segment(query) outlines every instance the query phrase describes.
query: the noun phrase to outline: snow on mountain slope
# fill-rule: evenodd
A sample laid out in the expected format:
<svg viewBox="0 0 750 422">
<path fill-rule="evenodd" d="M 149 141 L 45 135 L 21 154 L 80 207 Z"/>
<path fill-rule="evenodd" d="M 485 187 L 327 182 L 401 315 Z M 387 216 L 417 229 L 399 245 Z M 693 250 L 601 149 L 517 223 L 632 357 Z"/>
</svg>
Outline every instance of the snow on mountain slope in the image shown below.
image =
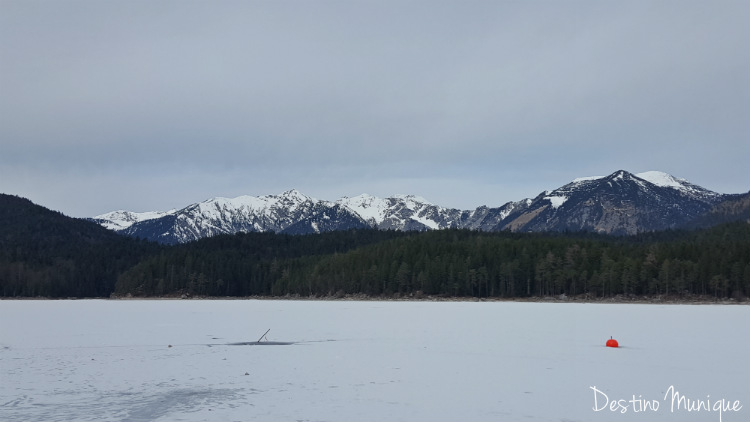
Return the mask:
<svg viewBox="0 0 750 422">
<path fill-rule="evenodd" d="M 385 220 L 389 206 L 389 200 L 383 199 L 366 194 L 362 194 L 351 198 L 345 196 L 337 200 L 336 203 L 347 207 L 355 212 L 363 219 L 372 225 L 377 226 Z"/>
<path fill-rule="evenodd" d="M 566 196 L 547 196 L 543 199 L 546 199 L 550 201 L 552 206 L 552 208 L 556 209 L 563 205 L 568 199 L 568 197 Z"/>
<path fill-rule="evenodd" d="M 315 208 L 320 204 L 333 204 L 306 196 L 295 190 L 289 190 L 279 195 L 251 196 L 241 196 L 234 198 L 216 197 L 199 203 L 193 204 L 164 216 L 157 218 L 135 222 L 126 228 L 118 230 L 126 234 L 165 243 L 180 243 L 220 234 L 231 234 L 239 232 L 254 232 L 269 231 L 280 232 L 292 225 L 312 216 L 321 209 Z M 99 220 L 100 225 L 106 223 Z M 336 228 L 335 224 L 329 227 Z"/>
<path fill-rule="evenodd" d="M 712 200 L 722 195 L 693 184 L 685 179 L 675 177 L 667 173 L 659 171 L 647 171 L 633 174 L 638 178 L 660 187 L 666 187 L 681 191 L 697 199 L 703 199 Z M 589 182 L 603 179 L 609 176 L 592 176 L 588 177 L 582 177 L 574 179 L 572 183 L 577 184 Z"/>
<path fill-rule="evenodd" d="M 179 242 L 194 240 L 203 237 L 241 232 L 281 231 L 302 219 L 310 217 L 314 208 L 320 201 L 302 194 L 296 190 L 290 190 L 278 195 L 267 195 L 258 197 L 244 196 L 233 198 L 216 197 L 187 207 L 177 212 L 174 232 Z"/>
<path fill-rule="evenodd" d="M 684 186 L 677 180 L 684 182 L 686 181 L 683 179 L 678 179 L 666 173 L 657 171 L 646 171 L 648 172 L 636 173 L 635 175 L 640 178 L 648 181 L 658 186 L 665 187 L 670 187 L 680 189 Z"/>
<path fill-rule="evenodd" d="M 707 199 L 714 199 L 722 195 L 693 184 L 686 180 L 687 179 L 677 178 L 667 173 L 656 171 L 647 171 L 649 172 L 637 173 L 636 176 L 651 183 L 661 187 L 669 187 L 681 191 L 698 199 L 702 198 Z"/>
<path fill-rule="evenodd" d="M 415 195 L 411 195 L 397 194 L 391 198 L 396 200 L 401 201 L 410 209 L 414 210 L 419 209 L 425 206 L 429 206 L 434 205 L 423 197 Z"/>
<path fill-rule="evenodd" d="M 290 190 L 278 195 L 267 195 L 258 197 L 248 196 L 241 196 L 234 198 L 227 198 L 219 197 L 210 199 L 198 204 L 192 209 L 199 213 L 205 220 L 210 221 L 230 220 L 241 215 L 272 218 L 281 217 L 280 212 L 287 214 L 295 214 L 311 204 L 319 202 L 318 200 L 307 196 L 296 190 Z"/>
<path fill-rule="evenodd" d="M 99 215 L 91 219 L 108 229 L 117 231 L 125 229 L 136 223 L 143 221 L 159 218 L 168 215 L 174 214 L 177 211 L 173 209 L 169 211 L 163 212 L 156 211 L 152 212 L 133 212 L 121 210 L 111 212 Z"/>
<path fill-rule="evenodd" d="M 587 177 L 582 177 L 576 178 L 571 182 L 574 183 L 584 182 L 591 181 L 601 179 L 607 176 L 589 176 Z"/>
<path fill-rule="evenodd" d="M 383 199 L 364 194 L 352 198 L 344 197 L 335 202 L 347 207 L 355 212 L 372 226 L 381 229 L 411 230 L 440 229 L 458 225 L 460 218 L 461 211 L 437 206 L 422 197 L 414 195 L 396 195 Z"/>
<path fill-rule="evenodd" d="M 496 229 L 510 229 L 516 231 L 591 231 L 614 234 L 633 234 L 644 231 L 661 230 L 678 227 L 710 209 L 722 196 L 661 172 L 641 173 L 645 178 L 621 170 L 604 177 L 586 177 L 576 179 L 572 182 L 553 191 L 540 194 L 526 209 L 511 213 Z"/>
<path fill-rule="evenodd" d="M 473 210 L 460 210 L 438 206 L 417 195 L 394 195 L 385 199 L 366 194 L 353 197 L 343 197 L 333 202 L 311 198 L 296 190 L 290 190 L 278 195 L 244 196 L 233 198 L 217 197 L 176 210 L 164 212 L 136 213 L 121 211 L 103 214 L 92 219 L 105 227 L 126 234 L 166 243 L 185 242 L 219 234 L 268 231 L 301 234 L 369 227 L 386 230 L 432 230 L 454 228 L 491 231 L 508 229 L 518 231 L 592 230 L 607 233 L 630 233 L 676 227 L 704 212 L 725 196 L 662 172 L 652 171 L 635 174 L 620 170 L 607 176 L 578 178 L 559 188 L 539 194 L 536 198 L 507 203 L 499 207 L 481 206 Z"/>
</svg>

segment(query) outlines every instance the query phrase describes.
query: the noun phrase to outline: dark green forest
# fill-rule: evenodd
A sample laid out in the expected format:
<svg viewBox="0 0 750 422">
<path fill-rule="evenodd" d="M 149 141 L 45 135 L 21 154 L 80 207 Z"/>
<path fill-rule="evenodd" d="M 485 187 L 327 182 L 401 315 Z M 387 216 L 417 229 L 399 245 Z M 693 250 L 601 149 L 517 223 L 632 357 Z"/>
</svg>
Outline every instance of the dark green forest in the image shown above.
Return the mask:
<svg viewBox="0 0 750 422">
<path fill-rule="evenodd" d="M 251 233 L 218 236 L 180 245 L 167 246 L 121 236 L 88 221 L 69 218 L 17 197 L 0 194 L 0 295 L 7 297 L 106 297 L 111 295 L 172 296 L 187 294 L 198 296 L 281 296 L 292 295 L 320 297 L 360 294 L 378 297 L 420 297 L 425 295 L 488 298 L 518 298 L 560 295 L 598 297 L 657 295 L 672 297 L 695 295 L 740 299 L 750 297 L 750 223 L 736 222 L 694 231 L 670 231 L 619 237 L 582 233 L 562 233 L 532 234 L 454 230 L 411 232 L 360 230 L 296 236 L 268 233 Z"/>
<path fill-rule="evenodd" d="M 119 277 L 116 287 L 117 294 L 166 295 L 176 292 L 214 296 L 283 295 L 320 296 L 359 294 L 378 296 L 430 295 L 468 297 L 519 297 L 586 294 L 593 298 L 620 295 L 683 295 L 690 294 L 740 298 L 750 295 L 750 224 L 733 223 L 702 231 L 654 233 L 622 238 L 587 234 L 523 234 L 507 232 L 491 233 L 462 230 L 448 230 L 406 233 L 367 231 L 334 232 L 319 235 L 291 236 L 268 234 L 246 234 L 218 237 L 164 249 L 157 255 L 145 259 Z"/>
<path fill-rule="evenodd" d="M 11 297 L 104 297 L 110 295 L 120 274 L 159 250 L 158 245 L 121 236 L 91 222 L 72 218 L 37 205 L 26 199 L 0 193 L 0 296 Z"/>
</svg>

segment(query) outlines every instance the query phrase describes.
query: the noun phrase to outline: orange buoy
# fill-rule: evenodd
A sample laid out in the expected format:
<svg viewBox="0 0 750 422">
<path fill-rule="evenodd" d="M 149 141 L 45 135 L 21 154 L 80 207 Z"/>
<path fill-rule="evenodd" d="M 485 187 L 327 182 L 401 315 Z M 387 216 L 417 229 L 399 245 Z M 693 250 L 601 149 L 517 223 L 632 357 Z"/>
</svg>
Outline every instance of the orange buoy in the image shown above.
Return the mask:
<svg viewBox="0 0 750 422">
<path fill-rule="evenodd" d="M 616 340 L 611 337 L 608 341 L 607 339 L 606 346 L 608 347 L 612 347 L 616 348 L 619 347 L 617 340 Z"/>
</svg>

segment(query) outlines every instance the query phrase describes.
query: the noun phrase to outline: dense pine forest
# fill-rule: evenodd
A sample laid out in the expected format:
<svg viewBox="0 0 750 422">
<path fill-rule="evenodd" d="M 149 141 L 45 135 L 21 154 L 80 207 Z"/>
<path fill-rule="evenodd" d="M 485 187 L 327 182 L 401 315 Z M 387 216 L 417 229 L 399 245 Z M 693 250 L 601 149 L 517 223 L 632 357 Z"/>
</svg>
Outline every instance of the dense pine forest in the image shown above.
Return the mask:
<svg viewBox="0 0 750 422">
<path fill-rule="evenodd" d="M 110 295 L 120 274 L 158 250 L 158 245 L 121 236 L 88 221 L 66 217 L 62 214 L 34 204 L 29 200 L 10 195 L 0 194 L 0 296 L 11 297 L 102 297 Z"/>
<path fill-rule="evenodd" d="M 166 295 L 178 292 L 213 296 L 282 295 L 321 296 L 355 294 L 390 297 L 431 295 L 469 297 L 519 297 L 586 294 L 593 298 L 623 295 L 675 295 L 696 294 L 738 298 L 750 295 L 750 224 L 733 223 L 702 231 L 654 233 L 622 238 L 583 234 L 547 234 L 489 233 L 461 230 L 449 230 L 407 233 L 367 231 L 336 232 L 310 236 L 292 236 L 268 234 L 246 234 L 218 237 L 164 249 L 157 255 L 147 258 L 120 276 L 115 289 L 118 294 Z"/>
<path fill-rule="evenodd" d="M 530 234 L 452 230 L 417 232 L 358 230 L 296 236 L 267 233 L 252 233 L 218 236 L 180 245 L 167 246 L 119 236 L 91 222 L 70 218 L 10 195 L 0 195 L 0 295 L 7 297 L 105 297 L 114 295 L 151 296 L 282 296 L 291 295 L 322 297 L 359 294 L 377 297 L 421 297 L 426 295 L 451 297 L 514 298 L 568 295 L 594 298 L 619 296 L 658 296 L 677 297 L 693 295 L 743 299 L 750 296 L 750 223 L 738 222 L 695 231 L 670 231 L 618 237 L 581 233 Z"/>
</svg>

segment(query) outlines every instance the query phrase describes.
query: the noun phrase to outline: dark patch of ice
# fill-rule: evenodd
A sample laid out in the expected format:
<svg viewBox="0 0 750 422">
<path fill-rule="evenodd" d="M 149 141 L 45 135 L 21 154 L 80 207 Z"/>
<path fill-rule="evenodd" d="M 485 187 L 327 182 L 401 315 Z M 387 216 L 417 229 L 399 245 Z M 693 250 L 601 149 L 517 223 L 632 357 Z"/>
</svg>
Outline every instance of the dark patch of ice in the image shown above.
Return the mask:
<svg viewBox="0 0 750 422">
<path fill-rule="evenodd" d="M 184 411 L 193 409 L 197 407 L 203 407 L 221 400 L 225 400 L 230 396 L 236 396 L 239 390 L 235 389 L 218 389 L 214 390 L 210 389 L 201 390 L 189 389 L 177 389 L 160 393 L 152 394 L 140 401 L 135 401 L 134 406 L 129 409 L 124 421 L 150 421 L 169 414 L 174 411 Z"/>
</svg>

